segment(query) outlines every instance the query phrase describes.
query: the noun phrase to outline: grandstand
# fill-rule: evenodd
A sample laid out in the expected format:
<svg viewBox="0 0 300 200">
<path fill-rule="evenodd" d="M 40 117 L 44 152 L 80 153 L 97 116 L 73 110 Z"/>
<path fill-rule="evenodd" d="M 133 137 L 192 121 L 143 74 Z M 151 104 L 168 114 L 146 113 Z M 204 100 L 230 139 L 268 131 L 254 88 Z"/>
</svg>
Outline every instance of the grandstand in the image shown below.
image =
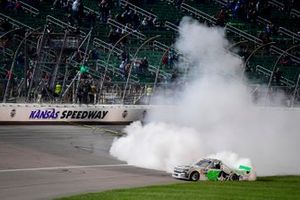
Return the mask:
<svg viewBox="0 0 300 200">
<path fill-rule="evenodd" d="M 236 1 L 218 0 L 149 0 L 145 1 L 133 0 L 83 0 L 79 1 L 61 0 L 34 0 L 7 0 L 1 2 L 0 22 L 1 26 L 0 34 L 1 42 L 0 72 L 1 78 L 0 95 L 2 102 L 23 102 L 100 103 L 145 104 L 144 97 L 148 95 L 150 89 L 170 89 L 184 81 L 175 78 L 187 70 L 178 69 L 174 63 L 180 56 L 173 44 L 178 33 L 178 26 L 182 17 L 188 15 L 210 26 L 219 26 L 224 27 L 228 40 L 233 44 L 229 50 L 239 49 L 238 54 L 245 60 L 245 72 L 254 87 L 258 84 L 266 84 L 270 90 L 284 90 L 293 103 L 299 101 L 300 63 L 300 10 L 298 1 L 270 0 L 261 1 L 255 0 Z"/>
</svg>

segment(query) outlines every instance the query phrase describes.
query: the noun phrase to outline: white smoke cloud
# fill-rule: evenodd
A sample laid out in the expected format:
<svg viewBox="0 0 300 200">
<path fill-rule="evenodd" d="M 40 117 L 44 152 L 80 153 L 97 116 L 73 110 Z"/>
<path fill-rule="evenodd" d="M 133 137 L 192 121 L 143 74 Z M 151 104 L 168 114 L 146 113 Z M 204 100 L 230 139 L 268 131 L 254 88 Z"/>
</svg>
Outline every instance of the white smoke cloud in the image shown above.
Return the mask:
<svg viewBox="0 0 300 200">
<path fill-rule="evenodd" d="M 154 109 L 148 116 L 148 123 L 143 126 L 137 121 L 125 129 L 127 135 L 114 141 L 110 151 L 112 155 L 131 164 L 143 167 L 171 171 L 175 164 L 189 164 L 201 158 L 209 156 L 223 160 L 228 166 L 237 167 L 241 164 L 255 166 L 258 175 L 293 174 L 300 174 L 300 160 L 298 155 L 299 149 L 298 144 L 300 137 L 300 127 L 299 122 L 300 110 L 288 110 L 283 108 L 261 107 L 254 105 L 248 88 L 242 75 L 242 60 L 228 51 L 229 42 L 224 37 L 224 30 L 220 28 L 209 28 L 189 18 L 184 18 L 180 25 L 180 35 L 175 45 L 178 50 L 193 63 L 193 68 L 189 71 L 197 78 L 187 84 L 180 96 L 176 106 L 172 107 Z M 160 102 L 164 100 L 159 97 Z M 238 155 L 245 157 L 241 159 Z"/>
<path fill-rule="evenodd" d="M 202 141 L 197 132 L 193 128 L 181 127 L 172 124 L 156 122 L 150 123 L 143 126 L 140 122 L 135 122 L 126 128 L 125 127 L 126 136 L 116 140 L 110 150 L 111 154 L 117 156 L 120 160 L 124 160 L 131 164 L 142 167 L 161 170 L 172 171 L 173 167 L 178 164 L 186 164 L 199 159 L 199 154 L 201 151 Z M 189 147 L 184 145 L 189 144 Z"/>
</svg>

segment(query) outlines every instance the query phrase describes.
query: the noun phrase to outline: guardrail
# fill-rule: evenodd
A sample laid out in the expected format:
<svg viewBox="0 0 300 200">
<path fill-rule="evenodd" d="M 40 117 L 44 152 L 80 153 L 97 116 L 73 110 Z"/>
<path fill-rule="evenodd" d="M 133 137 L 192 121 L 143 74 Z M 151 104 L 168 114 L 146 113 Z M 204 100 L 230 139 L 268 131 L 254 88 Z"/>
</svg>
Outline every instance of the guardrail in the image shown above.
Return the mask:
<svg viewBox="0 0 300 200">
<path fill-rule="evenodd" d="M 271 51 L 280 55 L 284 53 L 290 57 L 292 61 L 296 62 L 296 63 L 300 64 L 300 58 L 288 52 L 286 52 L 283 50 L 273 45 L 271 45 L 270 48 Z"/>
<path fill-rule="evenodd" d="M 31 47 L 36 48 L 37 47 L 37 43 L 29 39 L 26 39 L 27 46 L 28 45 Z M 24 38 L 18 35 L 16 35 L 15 38 L 17 41 L 21 42 L 23 39 Z"/>
<path fill-rule="evenodd" d="M 178 26 L 168 21 L 165 22 L 165 27 L 169 29 L 171 29 L 176 32 L 178 32 Z"/>
<path fill-rule="evenodd" d="M 123 25 L 123 24 L 120 23 L 112 19 L 108 19 L 108 24 L 116 28 L 118 28 L 127 33 L 131 33 L 131 35 L 132 35 L 138 38 L 138 39 L 145 40 L 146 38 L 147 37 L 143 34 L 139 32 L 138 31 Z"/>
<path fill-rule="evenodd" d="M 290 16 L 295 17 L 300 17 L 300 11 L 295 9 L 291 9 Z"/>
<path fill-rule="evenodd" d="M 94 45 L 101 48 L 105 50 L 111 51 L 113 47 L 113 52 L 118 55 L 119 55 L 123 52 L 122 50 L 118 48 L 113 46 L 113 45 L 106 42 L 98 38 L 94 38 L 93 41 L 93 45 Z"/>
<path fill-rule="evenodd" d="M 176 53 L 178 53 L 177 50 L 170 46 L 168 46 L 156 40 L 153 42 L 154 49 L 155 48 L 159 49 L 164 52 L 165 52 L 169 49 L 170 49 Z"/>
<path fill-rule="evenodd" d="M 173 76 L 172 75 L 171 73 L 168 73 L 162 70 L 159 70 L 159 76 L 165 78 L 165 79 L 169 79 Z M 156 73 L 158 68 L 152 65 L 149 65 L 149 71 L 155 74 Z"/>
<path fill-rule="evenodd" d="M 243 31 L 229 24 L 226 24 L 225 26 L 225 30 L 228 31 L 232 32 L 239 35 L 240 36 L 244 38 L 257 44 L 262 44 L 262 40 L 258 38 Z"/>
<path fill-rule="evenodd" d="M 281 27 L 279 28 L 279 32 L 280 32 L 293 38 L 294 39 L 299 40 L 300 37 L 299 34 L 293 32 L 285 28 Z M 273 24 L 272 23 L 271 21 L 264 18 L 260 16 L 258 16 L 257 19 L 258 22 L 265 25 L 269 24 Z M 277 7 L 283 9 L 284 5 L 283 3 L 275 0 L 271 1 L 269 1 L 269 4 Z M 300 16 L 300 12 L 298 10 L 294 9 L 291 10 L 291 15 L 293 15 L 293 14 L 297 17 L 299 17 Z M 227 5 L 226 1 L 224 0 L 213 0 L 217 3 L 224 6 Z M 253 36 L 252 39 L 254 39 Z"/>
<path fill-rule="evenodd" d="M 50 15 L 47 15 L 46 18 L 46 22 L 49 22 L 64 29 L 67 28 L 69 28 L 73 30 L 74 32 L 76 29 L 76 27 L 72 26 L 71 25 L 56 18 Z M 86 33 L 84 31 L 80 30 L 81 37 L 82 36 L 86 36 Z"/>
<path fill-rule="evenodd" d="M 227 6 L 227 1 L 225 0 L 214 0 L 215 2 L 223 6 Z"/>
<path fill-rule="evenodd" d="M 270 70 L 262 66 L 258 65 L 256 66 L 256 70 L 258 73 L 262 73 L 265 76 L 270 77 L 272 73 L 272 70 Z M 295 82 L 284 77 L 281 77 L 280 82 L 281 84 L 291 87 L 295 86 Z"/>
<path fill-rule="evenodd" d="M 209 21 L 214 24 L 215 24 L 216 20 L 215 18 L 185 3 L 184 2 L 181 6 L 182 9 L 196 16 Z M 233 33 L 237 34 L 242 37 L 246 39 L 255 43 L 260 44 L 262 43 L 262 40 L 239 29 L 229 24 L 226 24 L 225 29 L 227 31 L 229 31 Z"/>
<path fill-rule="evenodd" d="M 155 41 L 154 39 L 153 44 L 154 47 L 159 49 L 163 51 L 167 51 L 170 47 L 156 40 Z"/>
<path fill-rule="evenodd" d="M 120 2 L 121 6 L 126 7 L 124 6 L 129 6 L 130 9 L 137 12 L 138 13 L 143 16 L 155 18 L 156 18 L 158 17 L 154 14 L 139 7 L 125 0 L 121 0 Z"/>
<path fill-rule="evenodd" d="M 35 16 L 39 15 L 40 11 L 36 8 L 35 8 L 28 4 L 22 1 L 18 1 L 21 5 L 23 10 L 24 10 L 28 12 L 34 16 Z M 17 2 L 17 0 L 14 0 L 14 2 Z"/>
<path fill-rule="evenodd" d="M 84 13 L 87 14 L 89 12 L 93 13 L 98 16 L 100 16 L 100 13 L 99 12 L 85 6 L 84 7 Z"/>
<path fill-rule="evenodd" d="M 8 55 L 6 56 L 13 57 L 14 53 L 14 51 L 8 48 L 2 47 L 0 47 L 0 50 L 1 54 Z"/>
<path fill-rule="evenodd" d="M 32 40 L 28 39 L 26 41 L 29 46 L 34 48 L 37 49 L 38 44 L 36 44 L 38 43 Z M 50 50 L 48 55 L 54 59 L 56 59 L 56 54 L 54 50 Z M 16 35 L 15 38 L 17 41 L 21 42 L 23 39 L 24 38 L 18 35 Z"/>
<path fill-rule="evenodd" d="M 294 40 L 300 41 L 300 35 L 289 30 L 283 27 L 279 27 L 279 28 L 278 32 L 288 36 L 292 38 L 294 42 Z"/>
<path fill-rule="evenodd" d="M 264 25 L 271 24 L 272 24 L 272 22 L 260 16 L 257 17 L 257 22 Z"/>
<path fill-rule="evenodd" d="M 97 66 L 99 66 L 103 68 L 105 68 L 110 71 L 114 74 L 118 74 L 117 75 L 122 77 L 123 76 L 122 73 L 121 73 L 119 68 L 114 66 L 115 65 L 109 64 L 107 64 L 106 61 L 102 60 L 97 60 L 97 63 L 96 61 Z M 135 83 L 139 83 L 139 79 L 136 75 L 132 74 L 131 73 L 131 77 L 130 75 L 131 82 Z"/>
<path fill-rule="evenodd" d="M 97 38 L 94 38 L 93 44 L 98 47 L 100 47 L 105 50 L 111 51 L 111 50 L 113 46 L 112 44 L 109 44 L 102 40 Z M 154 65 L 149 65 L 149 71 L 153 73 L 156 73 L 157 67 L 153 66 Z M 162 76 L 168 78 L 172 75 L 163 71 L 160 71 L 160 76 Z M 120 49 L 116 47 L 113 50 L 114 53 L 118 55 L 120 55 L 123 51 Z M 104 62 L 103 60 L 102 62 Z"/>
<path fill-rule="evenodd" d="M 204 12 L 197 9 L 185 3 L 182 3 L 181 5 L 181 9 L 190 13 L 198 17 L 200 17 L 206 20 L 211 22 L 211 23 L 215 24 L 216 20 L 215 18 L 209 15 Z"/>
<path fill-rule="evenodd" d="M 164 0 L 165 2 L 167 2 L 168 4 L 175 4 L 176 2 L 175 0 Z M 162 0 L 163 1 L 163 0 Z"/>
<path fill-rule="evenodd" d="M 276 7 L 280 9 L 283 9 L 284 8 L 284 4 L 281 2 L 274 0 L 270 0 L 272 1 L 268 1 L 268 5 L 269 4 Z"/>
<path fill-rule="evenodd" d="M 84 6 L 83 12 L 86 14 L 89 12 L 91 12 L 97 15 L 98 16 L 100 16 L 100 13 L 88 7 Z M 69 0 L 68 4 L 71 8 L 72 7 L 72 3 L 74 2 L 70 1 Z"/>
<path fill-rule="evenodd" d="M 4 13 L 0 13 L 0 18 L 4 19 L 4 20 L 6 19 L 7 20 L 17 27 L 22 28 L 20 27 L 25 27 L 31 30 L 35 30 L 33 28 L 23 23 L 11 18 L 11 17 L 8 16 L 3 14 Z"/>
<path fill-rule="evenodd" d="M 262 44 L 262 40 L 241 30 L 229 24 L 228 23 L 225 27 L 226 31 L 229 31 L 239 35 L 240 36 L 244 38 L 257 44 Z M 181 8 L 197 16 L 210 21 L 213 22 L 215 22 L 215 18 L 212 17 L 203 12 L 196 9 L 190 6 L 185 3 L 183 3 Z M 271 47 L 271 51 L 275 52 L 276 53 L 281 54 L 285 51 L 273 45 Z M 300 58 L 289 53 L 285 53 L 291 57 L 291 59 L 299 64 L 300 62 Z M 262 18 L 261 19 L 265 22 L 269 22 L 269 21 Z M 222 0 L 214 0 L 217 2 L 222 2 Z M 294 34 L 292 35 L 296 37 Z M 286 33 L 288 33 L 287 30 Z"/>
</svg>

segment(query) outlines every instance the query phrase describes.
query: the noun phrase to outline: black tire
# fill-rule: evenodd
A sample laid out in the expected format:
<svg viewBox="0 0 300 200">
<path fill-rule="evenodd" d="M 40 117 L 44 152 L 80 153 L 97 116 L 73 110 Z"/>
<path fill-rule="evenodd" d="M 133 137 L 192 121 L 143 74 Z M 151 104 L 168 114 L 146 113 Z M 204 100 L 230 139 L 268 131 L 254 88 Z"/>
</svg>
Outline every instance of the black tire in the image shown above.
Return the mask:
<svg viewBox="0 0 300 200">
<path fill-rule="evenodd" d="M 228 180 L 229 176 L 229 174 L 228 174 L 223 171 L 222 170 L 219 174 L 219 177 L 218 178 L 222 180 Z"/>
<path fill-rule="evenodd" d="M 190 176 L 190 180 L 193 181 L 198 181 L 200 177 L 200 176 L 199 172 L 195 172 L 197 171 L 193 172 L 192 172 Z"/>
<path fill-rule="evenodd" d="M 239 180 L 239 176 L 237 174 L 233 174 L 232 177 L 232 181 L 238 181 Z"/>
</svg>

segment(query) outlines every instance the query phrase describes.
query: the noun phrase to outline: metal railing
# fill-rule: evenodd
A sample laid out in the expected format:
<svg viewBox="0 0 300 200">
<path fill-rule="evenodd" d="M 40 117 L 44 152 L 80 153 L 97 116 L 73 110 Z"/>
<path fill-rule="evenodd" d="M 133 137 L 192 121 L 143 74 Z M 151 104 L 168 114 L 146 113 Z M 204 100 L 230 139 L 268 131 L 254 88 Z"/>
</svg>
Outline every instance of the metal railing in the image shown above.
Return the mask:
<svg viewBox="0 0 300 200">
<path fill-rule="evenodd" d="M 156 40 L 153 41 L 153 46 L 158 49 L 162 50 L 163 52 L 167 51 L 170 47 Z"/>
<path fill-rule="evenodd" d="M 88 7 L 84 6 L 84 10 L 83 10 L 85 14 L 89 13 L 89 12 L 93 13 L 97 16 L 100 16 L 100 13 L 99 12 L 92 9 Z"/>
<path fill-rule="evenodd" d="M 93 41 L 93 45 L 102 49 L 105 51 L 111 51 L 113 49 L 113 51 L 115 54 L 120 55 L 123 51 L 120 49 L 116 47 L 113 48 L 113 47 L 113 45 L 106 42 L 98 38 L 94 38 Z"/>
<path fill-rule="evenodd" d="M 12 24 L 17 27 L 22 28 L 20 27 L 24 27 L 28 29 L 33 30 L 33 28 L 23 23 L 11 18 L 11 17 L 8 16 L 3 14 L 4 13 L 0 13 L 0 18 L 4 20 L 6 19 L 7 20 Z"/>
<path fill-rule="evenodd" d="M 175 4 L 177 2 L 174 0 L 163 0 L 169 4 Z"/>
<path fill-rule="evenodd" d="M 294 41 L 295 40 L 299 41 L 300 37 L 299 34 L 293 32 L 285 28 L 281 27 L 279 28 L 279 32 L 286 35 L 291 37 Z M 269 24 L 273 24 L 272 23 L 271 21 L 260 16 L 258 16 L 257 19 L 258 23 L 265 25 Z M 271 1 L 269 1 L 269 4 L 277 7 L 281 9 L 283 9 L 284 5 L 283 3 L 275 0 Z M 217 3 L 223 6 L 227 5 L 227 4 L 226 0 L 213 0 Z M 292 9 L 291 11 L 291 15 L 293 14 L 297 17 L 299 17 L 300 16 L 300 12 L 297 10 L 296 9 Z M 251 41 L 257 41 L 261 42 L 262 41 L 257 40 L 257 38 L 253 36 L 245 35 L 248 37 L 250 37 Z M 231 31 L 235 31 L 233 28 Z M 229 27 L 232 28 L 234 27 Z M 248 39 L 247 37 L 246 39 Z"/>
<path fill-rule="evenodd" d="M 280 55 L 281 54 L 285 52 L 285 51 L 273 45 L 271 45 L 270 48 L 271 51 Z M 288 52 L 284 53 L 289 56 L 293 62 L 295 62 L 299 64 L 300 64 L 300 59 L 299 57 L 292 54 Z"/>
<path fill-rule="evenodd" d="M 48 15 L 46 16 L 46 20 L 47 24 L 49 21 L 50 23 L 60 27 L 64 29 L 67 28 L 69 28 L 73 30 L 74 32 L 76 29 L 76 27 L 72 26 L 71 25 L 56 18 L 50 15 Z M 84 31 L 80 30 L 80 34 L 81 36 L 85 36 L 87 34 Z"/>
<path fill-rule="evenodd" d="M 293 40 L 294 42 L 295 40 L 300 41 L 300 35 L 289 30 L 283 27 L 279 27 L 279 28 L 278 32 L 288 36 L 292 38 Z"/>
<path fill-rule="evenodd" d="M 290 16 L 295 17 L 300 17 L 300 11 L 295 9 L 291 9 Z"/>
<path fill-rule="evenodd" d="M 216 19 L 213 17 L 209 15 L 204 12 L 197 9 L 185 3 L 184 2 L 180 8 L 198 17 L 208 21 L 214 24 L 216 23 Z M 227 23 L 225 27 L 225 30 L 231 32 L 240 36 L 243 37 L 243 38 L 258 44 L 260 44 L 263 42 L 260 39 L 237 28 Z"/>
<path fill-rule="evenodd" d="M 146 39 L 146 36 L 143 34 L 139 32 L 138 31 L 124 25 L 112 19 L 108 19 L 108 24 L 116 28 L 120 29 L 124 32 L 129 33 L 139 39 L 144 40 Z"/>
<path fill-rule="evenodd" d="M 170 79 L 172 76 L 173 75 L 162 70 L 159 70 L 159 75 L 157 75 L 165 79 L 166 80 Z M 158 67 L 151 65 L 149 65 L 149 71 L 154 74 L 157 72 L 158 68 Z"/>
<path fill-rule="evenodd" d="M 257 17 L 257 22 L 263 25 L 272 24 L 272 22 L 267 19 L 264 18 L 260 16 Z"/>
<path fill-rule="evenodd" d="M 225 0 L 214 0 L 215 2 L 223 6 L 226 6 L 227 5 L 227 1 Z"/>
<path fill-rule="evenodd" d="M 272 73 L 272 70 L 266 68 L 260 65 L 257 65 L 255 68 L 257 72 L 262 74 L 267 77 L 270 77 Z M 282 84 L 290 87 L 294 87 L 295 86 L 295 82 L 291 80 L 286 78 L 287 77 L 281 77 L 280 82 Z"/>
<path fill-rule="evenodd" d="M 1 46 L 1 51 L 0 49 L 1 54 L 7 55 L 9 57 L 13 57 L 14 53 L 14 51 L 10 49 L 5 47 L 6 48 L 2 47 Z"/>
<path fill-rule="evenodd" d="M 121 77 L 124 75 L 120 72 L 120 69 L 112 64 L 107 64 L 106 61 L 102 60 L 97 60 L 97 63 L 96 61 L 97 66 L 105 69 L 106 68 L 114 74 L 116 74 Z M 139 82 L 139 78 L 135 75 L 131 75 L 131 77 L 130 82 L 137 83 Z M 133 67 L 132 65 L 131 67 Z"/>
<path fill-rule="evenodd" d="M 276 7 L 280 9 L 283 9 L 284 8 L 284 4 L 283 3 L 276 0 L 270 0 L 272 1 L 268 1 L 268 4 Z"/>
<path fill-rule="evenodd" d="M 241 30 L 229 24 L 226 24 L 225 26 L 225 30 L 228 31 L 232 32 L 236 34 L 237 34 L 245 39 L 246 39 L 253 42 L 257 44 L 262 44 L 262 40 L 256 37 Z"/>
<path fill-rule="evenodd" d="M 34 16 L 35 16 L 39 15 L 40 11 L 36 8 L 35 8 L 28 4 L 22 1 L 18 1 L 21 5 L 23 10 L 26 12 L 28 12 Z M 14 2 L 17 2 L 17 0 L 14 0 Z"/>
<path fill-rule="evenodd" d="M 112 44 L 109 44 L 104 41 L 97 38 L 94 38 L 93 44 L 96 46 L 101 48 L 105 50 L 111 51 L 111 50 L 113 46 Z M 164 78 L 170 78 L 171 76 L 171 74 L 163 71 L 160 71 L 159 77 L 160 76 Z M 153 65 L 149 65 L 149 70 L 151 73 L 155 73 L 157 71 L 157 67 Z M 113 50 L 114 53 L 118 55 L 120 55 L 123 51 L 120 49 L 116 47 Z M 104 66 L 104 64 L 105 62 L 101 60 L 98 60 L 97 63 L 100 66 Z M 115 69 L 117 68 L 111 65 L 110 65 L 113 70 L 114 73 L 117 72 L 115 71 L 120 69 Z M 135 77 L 136 79 L 137 82 L 137 77 Z M 164 50 L 168 50 L 166 49 L 164 48 Z M 133 56 L 131 55 L 130 55 L 131 57 Z M 157 40 L 156 43 L 158 42 Z"/>
<path fill-rule="evenodd" d="M 124 6 L 128 6 L 131 10 L 135 11 L 139 14 L 143 16 L 155 18 L 156 18 L 158 17 L 154 14 L 139 7 L 131 3 L 126 0 L 121 0 L 120 2 L 121 6 L 126 7 Z"/>
<path fill-rule="evenodd" d="M 178 26 L 168 21 L 165 22 L 165 27 L 172 30 L 176 32 L 178 32 Z"/>
<path fill-rule="evenodd" d="M 214 24 L 215 24 L 216 20 L 215 18 L 209 15 L 204 12 L 197 9 L 185 3 L 182 3 L 181 5 L 181 9 L 194 15 L 201 18 L 206 20 Z"/>
</svg>

